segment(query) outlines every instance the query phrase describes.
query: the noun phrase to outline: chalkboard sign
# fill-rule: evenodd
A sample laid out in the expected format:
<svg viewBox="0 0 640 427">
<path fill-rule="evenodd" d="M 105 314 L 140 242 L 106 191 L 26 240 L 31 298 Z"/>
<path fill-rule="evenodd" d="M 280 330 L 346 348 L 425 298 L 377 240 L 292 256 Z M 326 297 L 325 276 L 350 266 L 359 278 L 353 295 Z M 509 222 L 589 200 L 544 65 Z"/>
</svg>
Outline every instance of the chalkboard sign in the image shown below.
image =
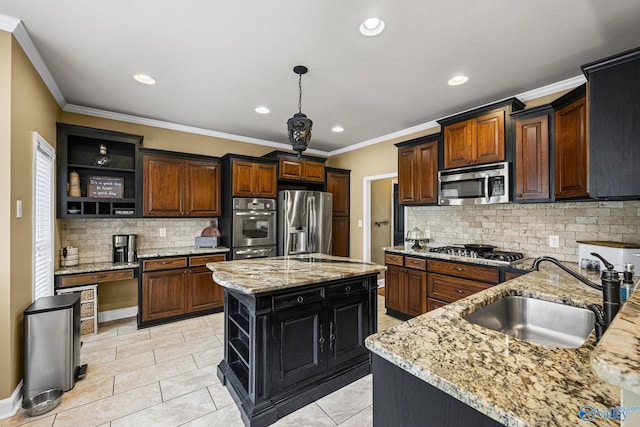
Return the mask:
<svg viewBox="0 0 640 427">
<path fill-rule="evenodd" d="M 97 198 L 123 198 L 124 182 L 124 178 L 120 177 L 90 176 L 88 186 L 87 196 Z"/>
</svg>

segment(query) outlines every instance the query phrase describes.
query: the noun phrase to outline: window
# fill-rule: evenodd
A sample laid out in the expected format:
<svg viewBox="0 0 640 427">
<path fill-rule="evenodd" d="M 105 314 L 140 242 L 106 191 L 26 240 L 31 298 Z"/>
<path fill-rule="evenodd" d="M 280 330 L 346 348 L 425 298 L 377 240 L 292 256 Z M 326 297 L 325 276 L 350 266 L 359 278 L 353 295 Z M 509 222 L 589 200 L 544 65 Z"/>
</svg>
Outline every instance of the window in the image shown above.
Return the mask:
<svg viewBox="0 0 640 427">
<path fill-rule="evenodd" d="M 53 265 L 54 256 L 53 252 L 54 248 L 54 166 L 55 152 L 53 147 L 35 131 L 33 135 L 34 147 L 34 176 L 33 201 L 33 300 L 45 296 L 53 295 L 54 270 Z"/>
</svg>

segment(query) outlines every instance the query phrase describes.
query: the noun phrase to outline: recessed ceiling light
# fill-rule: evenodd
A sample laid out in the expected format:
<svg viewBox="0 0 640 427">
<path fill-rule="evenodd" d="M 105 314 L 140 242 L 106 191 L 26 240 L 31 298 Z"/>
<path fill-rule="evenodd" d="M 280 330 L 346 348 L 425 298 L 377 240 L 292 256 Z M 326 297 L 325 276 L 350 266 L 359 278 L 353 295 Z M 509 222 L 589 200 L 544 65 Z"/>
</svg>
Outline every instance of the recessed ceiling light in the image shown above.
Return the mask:
<svg viewBox="0 0 640 427">
<path fill-rule="evenodd" d="M 367 19 L 361 23 L 360 28 L 360 33 L 366 36 L 375 36 L 381 33 L 385 29 L 385 24 L 383 20 L 375 17 Z"/>
<path fill-rule="evenodd" d="M 270 112 L 269 108 L 262 106 L 258 106 L 260 107 L 255 108 L 255 112 L 261 114 L 267 114 Z"/>
<path fill-rule="evenodd" d="M 331 130 L 336 133 L 339 133 L 344 131 L 344 128 L 340 126 L 334 126 Z"/>
<path fill-rule="evenodd" d="M 454 86 L 461 85 L 467 82 L 470 79 L 466 76 L 462 75 L 459 75 L 452 77 L 448 82 L 449 85 Z"/>
<path fill-rule="evenodd" d="M 147 75 L 143 74 L 136 74 L 135 76 L 134 74 L 134 79 L 140 83 L 148 85 L 152 85 L 156 83 L 156 81 L 151 77 Z"/>
</svg>

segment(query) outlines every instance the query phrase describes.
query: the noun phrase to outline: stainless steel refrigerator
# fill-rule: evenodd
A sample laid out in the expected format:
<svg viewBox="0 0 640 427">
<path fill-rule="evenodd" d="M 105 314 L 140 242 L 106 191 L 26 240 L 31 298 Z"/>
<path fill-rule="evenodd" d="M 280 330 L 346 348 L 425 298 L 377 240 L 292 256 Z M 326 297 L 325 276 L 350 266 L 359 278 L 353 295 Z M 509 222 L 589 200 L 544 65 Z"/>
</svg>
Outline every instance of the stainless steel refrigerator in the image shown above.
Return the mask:
<svg viewBox="0 0 640 427">
<path fill-rule="evenodd" d="M 327 192 L 296 190 L 283 190 L 278 193 L 278 255 L 290 255 L 310 253 L 320 253 L 331 254 L 332 228 L 332 194 Z"/>
</svg>

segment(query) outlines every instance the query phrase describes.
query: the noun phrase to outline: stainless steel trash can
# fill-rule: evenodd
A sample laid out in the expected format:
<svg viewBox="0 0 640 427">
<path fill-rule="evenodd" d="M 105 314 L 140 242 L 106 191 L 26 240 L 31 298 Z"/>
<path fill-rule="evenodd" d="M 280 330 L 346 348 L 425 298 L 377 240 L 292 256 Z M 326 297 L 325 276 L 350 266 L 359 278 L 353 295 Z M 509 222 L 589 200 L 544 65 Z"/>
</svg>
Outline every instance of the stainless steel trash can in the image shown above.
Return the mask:
<svg viewBox="0 0 640 427">
<path fill-rule="evenodd" d="M 24 376 L 23 399 L 28 399 L 46 390 L 57 388 L 67 391 L 73 388 L 79 376 L 83 376 L 87 366 L 80 367 L 80 295 L 76 293 L 39 298 L 24 311 Z"/>
</svg>

